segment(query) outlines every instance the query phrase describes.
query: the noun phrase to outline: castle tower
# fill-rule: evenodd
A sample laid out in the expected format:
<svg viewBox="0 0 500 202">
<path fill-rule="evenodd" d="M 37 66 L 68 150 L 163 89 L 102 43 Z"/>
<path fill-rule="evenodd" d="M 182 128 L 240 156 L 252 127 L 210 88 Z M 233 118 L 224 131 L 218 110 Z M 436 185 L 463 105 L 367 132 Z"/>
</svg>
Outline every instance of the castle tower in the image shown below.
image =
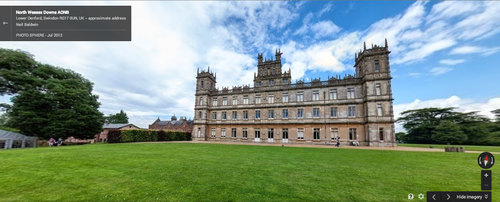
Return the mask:
<svg viewBox="0 0 500 202">
<path fill-rule="evenodd" d="M 279 49 L 276 49 L 275 54 L 275 59 L 265 60 L 263 62 L 263 56 L 260 52 L 258 55 L 258 71 L 254 75 L 254 87 L 267 86 L 285 85 L 291 83 L 291 76 L 290 71 L 286 72 L 282 71 L 281 55 L 283 55 Z"/>
<path fill-rule="evenodd" d="M 208 105 L 210 101 L 211 97 L 210 96 L 210 92 L 216 90 L 216 74 L 210 71 L 210 66 L 207 71 L 202 70 L 201 73 L 198 68 L 196 80 L 197 80 L 196 88 L 195 101 L 195 105 L 194 124 L 192 134 L 192 140 L 196 141 L 197 140 L 205 140 L 207 134 L 206 127 L 207 129 L 208 111 Z"/>
<path fill-rule="evenodd" d="M 393 100 L 391 84 L 391 78 L 389 58 L 390 51 L 389 51 L 386 38 L 384 46 L 372 45 L 372 47 L 368 49 L 366 48 L 366 44 L 364 44 L 364 49 L 355 55 L 355 66 L 357 78 L 361 78 L 363 94 L 366 100 L 364 104 L 365 124 L 365 131 L 369 146 L 395 146 L 395 131 L 394 127 Z"/>
</svg>

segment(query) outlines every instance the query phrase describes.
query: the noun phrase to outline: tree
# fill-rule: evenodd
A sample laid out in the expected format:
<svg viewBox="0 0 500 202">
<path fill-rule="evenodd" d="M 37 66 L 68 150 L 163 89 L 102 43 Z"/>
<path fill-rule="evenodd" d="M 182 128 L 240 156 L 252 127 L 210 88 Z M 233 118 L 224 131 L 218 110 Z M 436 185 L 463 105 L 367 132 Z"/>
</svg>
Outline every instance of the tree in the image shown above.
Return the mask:
<svg viewBox="0 0 500 202">
<path fill-rule="evenodd" d="M 126 113 L 122 110 L 118 113 L 113 115 L 113 114 L 108 115 L 110 116 L 105 117 L 108 121 L 109 123 L 122 124 L 127 124 L 129 123 L 129 119 Z"/>
<path fill-rule="evenodd" d="M 429 144 L 436 143 L 464 144 L 479 145 L 491 144 L 491 140 L 497 140 L 491 133 L 500 130 L 489 118 L 479 115 L 478 112 L 469 112 L 465 113 L 452 111 L 454 108 L 426 108 L 422 109 L 409 110 L 402 113 L 403 116 L 396 121 L 401 122 L 408 133 L 405 138 L 408 142 L 413 143 Z"/>
<path fill-rule="evenodd" d="M 497 110 L 490 111 L 495 115 L 495 119 L 497 123 L 498 121 L 500 124 L 500 109 L 495 109 Z"/>
<path fill-rule="evenodd" d="M 435 128 L 439 125 L 442 120 L 452 120 L 456 116 L 456 112 L 452 112 L 454 108 L 426 108 L 422 109 L 418 109 L 405 111 L 401 113 L 402 117 L 401 117 L 396 121 L 401 123 L 408 133 L 406 137 L 408 142 L 411 143 L 429 144 L 434 143 L 431 136 L 434 132 Z"/>
<path fill-rule="evenodd" d="M 406 138 L 406 133 L 402 132 L 398 132 L 394 135 L 396 135 L 396 140 L 403 142 L 403 141 L 407 141 Z"/>
<path fill-rule="evenodd" d="M 7 85 L 0 89 L 0 93 L 14 95 L 11 99 L 12 105 L 9 114 L 9 119 L 7 124 L 11 127 L 18 129 L 24 134 L 37 136 L 43 138 L 66 138 L 72 136 L 83 139 L 92 138 L 102 130 L 103 115 L 98 110 L 100 104 L 97 100 L 98 96 L 92 94 L 93 84 L 82 76 L 70 70 L 64 69 L 46 64 L 42 64 L 34 61 L 32 56 L 24 52 L 0 49 L 0 83 Z"/>
<path fill-rule="evenodd" d="M 459 125 L 456 124 L 451 121 L 447 120 L 445 120 L 440 123 L 435 129 L 434 134 L 432 134 L 432 138 L 436 143 L 441 144 L 461 144 L 467 140 L 467 136 L 463 133 Z"/>
</svg>

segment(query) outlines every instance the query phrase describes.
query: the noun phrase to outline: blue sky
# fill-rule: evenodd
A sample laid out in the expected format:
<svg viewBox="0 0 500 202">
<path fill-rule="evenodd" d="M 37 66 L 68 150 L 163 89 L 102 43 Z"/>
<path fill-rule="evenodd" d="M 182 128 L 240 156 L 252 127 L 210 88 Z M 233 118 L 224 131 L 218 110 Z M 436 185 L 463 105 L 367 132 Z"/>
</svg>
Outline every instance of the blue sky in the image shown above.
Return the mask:
<svg viewBox="0 0 500 202">
<path fill-rule="evenodd" d="M 257 53 L 263 52 L 265 57 L 273 57 L 275 49 L 281 48 L 284 69 L 292 68 L 292 80 L 301 79 L 322 78 L 353 73 L 354 54 L 363 48 L 363 42 L 382 45 L 387 37 L 391 53 L 390 57 L 393 80 L 394 108 L 397 118 L 401 111 L 426 107 L 457 107 L 461 111 L 478 111 L 484 115 L 492 117 L 491 110 L 500 108 L 500 91 L 496 82 L 500 73 L 496 60 L 500 54 L 500 1 L 427 1 L 423 2 L 397 1 L 378 2 L 374 1 L 361 1 L 261 2 L 257 1 L 217 2 L 132 1 L 44 2 L 22 2 L 1 2 L 5 5 L 132 5 L 132 42 L 0 42 L 0 47 L 26 50 L 35 55 L 37 60 L 77 71 L 95 83 L 95 93 L 100 96 L 101 110 L 104 114 L 115 113 L 122 109 L 128 113 L 131 122 L 141 127 L 146 127 L 158 117 L 168 120 L 171 115 L 193 117 L 196 69 L 210 67 L 217 75 L 219 87 L 248 84 L 252 83 L 257 61 Z M 9 97 L 0 97 L 0 102 L 7 102 Z"/>
</svg>

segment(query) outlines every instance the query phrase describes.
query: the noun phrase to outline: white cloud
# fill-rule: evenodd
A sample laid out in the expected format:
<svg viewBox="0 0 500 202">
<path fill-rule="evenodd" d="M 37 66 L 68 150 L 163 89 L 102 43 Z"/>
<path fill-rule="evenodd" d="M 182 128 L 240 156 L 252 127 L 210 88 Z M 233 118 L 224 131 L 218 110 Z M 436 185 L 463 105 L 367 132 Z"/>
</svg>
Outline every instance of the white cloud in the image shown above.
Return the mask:
<svg viewBox="0 0 500 202">
<path fill-rule="evenodd" d="M 436 67 L 432 68 L 429 72 L 431 75 L 435 75 L 435 76 L 439 75 L 444 74 L 452 70 L 452 68 L 448 67 Z"/>
<path fill-rule="evenodd" d="M 407 75 L 418 78 L 420 77 L 421 73 L 413 72 L 412 72 Z"/>
<path fill-rule="evenodd" d="M 465 60 L 463 59 L 458 59 L 454 60 L 448 59 L 443 59 L 445 60 L 440 60 L 440 62 L 439 63 L 447 65 L 455 65 L 465 62 Z"/>
<path fill-rule="evenodd" d="M 311 26 L 311 30 L 315 33 L 316 33 L 315 38 L 319 38 L 327 36 L 331 36 L 334 34 L 338 33 L 340 30 L 340 28 L 331 21 L 327 20 L 329 21 L 321 21 Z"/>
<path fill-rule="evenodd" d="M 454 107 L 457 108 L 456 111 L 463 112 L 468 112 L 477 111 L 479 114 L 487 117 L 493 119 L 495 115 L 490 112 L 496 109 L 500 109 L 500 96 L 492 98 L 486 101 L 477 100 L 473 99 L 463 99 L 458 96 L 450 96 L 452 97 L 441 99 L 437 99 L 422 101 L 417 99 L 410 103 L 406 103 L 398 104 L 394 105 L 394 110 L 395 120 L 401 117 L 400 113 L 404 111 L 416 109 L 427 108 L 433 107 L 440 108 Z M 396 131 L 405 131 L 400 124 L 396 124 Z"/>
<path fill-rule="evenodd" d="M 320 18 L 323 14 L 329 12 L 332 7 L 333 3 L 331 2 L 330 2 L 326 4 L 325 5 L 322 9 L 323 10 L 321 10 L 317 13 L 317 17 Z"/>
<path fill-rule="evenodd" d="M 462 47 L 453 48 L 455 49 L 451 50 L 450 54 L 473 54 L 478 53 L 486 56 L 489 55 L 493 54 L 499 51 L 500 51 L 500 47 L 495 47 L 487 48 L 489 47 L 471 46 L 460 46 Z"/>
<path fill-rule="evenodd" d="M 299 15 L 295 11 L 302 6 L 287 2 L 134 2 L 52 2 L 56 5 L 90 4 L 95 5 L 123 4 L 132 6 L 132 42 L 38 42 L 32 43 L 0 42 L 0 47 L 26 50 L 34 54 L 39 61 L 74 70 L 95 83 L 94 92 L 99 95 L 102 105 L 100 109 L 104 114 L 117 113 L 121 109 L 128 113 L 131 122 L 141 127 L 146 127 L 159 116 L 163 119 L 167 119 L 172 115 L 192 117 L 193 113 L 196 69 L 210 66 L 217 74 L 219 86 L 243 85 L 252 82 L 256 64 L 256 51 L 247 54 L 252 48 L 261 51 L 273 38 L 271 31 L 282 29 Z M 50 5 L 50 2 L 6 2 L 7 5 L 11 4 Z M 51 51 L 46 51 L 49 44 Z"/>
<path fill-rule="evenodd" d="M 197 68 L 209 67 L 218 74 L 218 86 L 243 85 L 253 81 L 257 52 L 262 52 L 269 57 L 275 49 L 281 47 L 285 61 L 284 70 L 292 69 L 292 79 L 303 79 L 307 70 L 318 71 L 340 72 L 351 70 L 355 53 L 364 47 L 362 43 L 382 45 L 387 37 L 391 53 L 391 64 L 406 64 L 423 61 L 438 51 L 449 51 L 453 54 L 480 54 L 486 56 L 500 51 L 500 47 L 483 47 L 476 45 L 478 41 L 487 39 L 500 31 L 499 16 L 500 3 L 479 1 L 463 2 L 444 1 L 434 4 L 430 9 L 427 2 L 417 1 L 400 14 L 376 21 L 365 30 L 348 31 L 338 26 L 332 18 L 325 19 L 333 4 L 329 2 L 317 12 L 310 12 L 303 17 L 301 27 L 297 29 L 289 25 L 299 19 L 299 11 L 306 2 L 256 2 L 252 1 L 220 2 L 175 2 L 171 1 L 157 2 L 132 1 L 122 2 L 115 1 L 67 2 L 34 2 L 14 1 L 1 3 L 5 5 L 111 5 L 132 5 L 133 38 L 131 42 L 38 42 L 32 43 L 0 42 L 1 47 L 21 49 L 31 52 L 41 61 L 77 71 L 95 83 L 95 90 L 103 104 L 101 110 L 106 113 L 117 113 L 121 108 L 131 115 L 130 120 L 140 126 L 145 127 L 159 116 L 164 119 L 174 115 L 193 117 L 195 75 Z M 441 65 L 455 65 L 464 61 L 458 60 L 440 60 Z M 446 70 L 436 69 L 430 73 L 438 74 Z M 301 37 L 308 40 L 290 39 L 289 36 Z M 414 72 L 409 76 L 419 76 L 422 74 Z M 457 48 L 456 44 L 469 44 Z M 47 45 L 52 49 L 47 51 Z"/>
</svg>

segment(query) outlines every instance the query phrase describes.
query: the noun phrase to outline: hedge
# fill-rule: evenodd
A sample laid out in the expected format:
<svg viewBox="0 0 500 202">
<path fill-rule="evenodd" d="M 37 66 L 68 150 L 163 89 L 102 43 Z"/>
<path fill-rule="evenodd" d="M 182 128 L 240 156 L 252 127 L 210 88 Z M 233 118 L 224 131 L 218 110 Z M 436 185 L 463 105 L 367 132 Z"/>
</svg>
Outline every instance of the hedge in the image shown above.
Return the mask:
<svg viewBox="0 0 500 202">
<path fill-rule="evenodd" d="M 191 133 L 178 131 L 172 131 L 142 130 L 110 130 L 108 133 L 107 143 L 115 143 L 138 142 L 145 142 L 166 141 L 187 141 L 191 140 Z"/>
</svg>

